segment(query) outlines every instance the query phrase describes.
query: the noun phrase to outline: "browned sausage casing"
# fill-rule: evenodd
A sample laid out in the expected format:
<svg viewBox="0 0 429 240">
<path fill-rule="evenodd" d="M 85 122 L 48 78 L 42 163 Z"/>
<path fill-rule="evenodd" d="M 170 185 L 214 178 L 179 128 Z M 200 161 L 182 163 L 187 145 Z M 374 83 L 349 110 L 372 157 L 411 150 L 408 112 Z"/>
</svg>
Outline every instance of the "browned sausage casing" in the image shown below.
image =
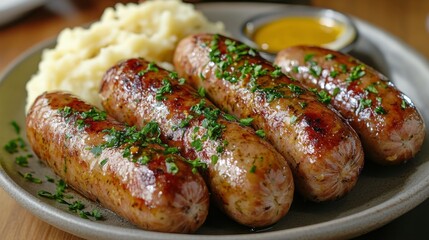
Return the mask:
<svg viewBox="0 0 429 240">
<path fill-rule="evenodd" d="M 288 212 L 292 201 L 294 187 L 292 175 L 288 166 L 282 156 L 268 143 L 256 135 L 254 130 L 249 127 L 242 126 L 235 121 L 226 120 L 223 114 L 207 100 L 199 96 L 195 90 L 186 84 L 182 85 L 174 74 L 153 65 L 141 59 L 129 59 L 111 68 L 104 76 L 101 89 L 102 103 L 106 110 L 116 118 L 129 124 L 141 125 L 148 121 L 154 121 L 158 123 L 162 131 L 161 137 L 170 145 L 179 147 L 183 156 L 190 159 L 196 159 L 195 163 L 202 162 L 207 166 L 206 179 L 212 194 L 218 206 L 234 220 L 244 225 L 255 227 L 267 226 L 276 222 Z"/>
<path fill-rule="evenodd" d="M 176 50 L 174 58 L 174 64 L 180 75 L 185 77 L 196 87 L 204 87 L 210 99 L 221 108 L 240 118 L 254 118 L 252 123 L 255 128 L 265 131 L 267 138 L 288 161 L 294 174 L 296 186 L 300 193 L 307 198 L 314 201 L 321 201 L 337 199 L 351 190 L 357 181 L 358 177 L 363 166 L 363 151 L 357 135 L 349 125 L 342 121 L 339 116 L 317 100 L 314 94 L 307 91 L 297 82 L 292 81 L 251 49 L 239 42 L 222 36 L 206 34 L 200 34 L 191 36 L 181 41 Z"/>
<path fill-rule="evenodd" d="M 88 198 L 98 202 L 140 227 L 149 230 L 157 231 L 186 233 L 196 231 L 203 223 L 208 213 L 209 201 L 208 191 L 203 179 L 199 174 L 194 174 L 189 164 L 185 163 L 180 155 L 164 154 L 165 146 L 153 143 L 149 144 L 145 147 L 135 145 L 134 149 L 141 149 L 133 156 L 137 158 L 144 155 L 151 157 L 147 164 L 136 163 L 123 156 L 124 146 L 105 148 L 98 157 L 91 152 L 92 147 L 98 146 L 104 142 L 107 133 L 103 130 L 115 129 L 119 131 L 124 130 L 125 126 L 110 118 L 99 121 L 89 118 L 83 120 L 84 126 L 77 124 L 81 118 L 77 116 L 67 118 L 60 112 L 67 107 L 76 112 L 85 112 L 91 109 L 91 106 L 68 94 L 53 92 L 39 96 L 31 108 L 27 116 L 27 133 L 29 141 L 36 155 L 55 171 L 70 186 Z M 169 164 L 174 163 L 178 170 L 176 173 L 170 173 L 166 166 L 167 157 Z"/>
<path fill-rule="evenodd" d="M 401 92 L 384 76 L 372 68 L 364 64 L 351 56 L 334 51 L 317 47 L 299 46 L 283 50 L 277 56 L 275 63 L 281 67 L 283 72 L 300 81 L 307 87 L 327 91 L 333 96 L 331 103 L 359 134 L 367 157 L 383 165 L 389 165 L 402 163 L 413 158 L 422 146 L 425 134 L 425 126 L 422 118 L 409 98 Z"/>
</svg>

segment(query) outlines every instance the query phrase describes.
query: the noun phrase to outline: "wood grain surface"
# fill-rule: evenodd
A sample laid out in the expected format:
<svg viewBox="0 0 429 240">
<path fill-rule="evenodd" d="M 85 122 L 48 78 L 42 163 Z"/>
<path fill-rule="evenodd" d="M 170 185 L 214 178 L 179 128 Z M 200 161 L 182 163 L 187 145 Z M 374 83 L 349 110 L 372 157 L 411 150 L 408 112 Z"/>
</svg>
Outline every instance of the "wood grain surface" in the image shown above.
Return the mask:
<svg viewBox="0 0 429 240">
<path fill-rule="evenodd" d="M 56 0 L 30 11 L 21 18 L 6 25 L 0 27 L 0 71 L 4 70 L 6 66 L 27 49 L 44 40 L 55 37 L 63 28 L 85 24 L 98 19 L 106 7 L 112 6 L 117 2 L 133 2 L 133 1 L 93 0 Z M 343 1 L 321 0 L 303 1 L 312 5 L 326 7 L 341 11 L 364 20 L 392 34 L 411 46 L 418 52 L 429 59 L 429 0 L 412 0 L 408 1 L 398 0 L 351 0 Z M 79 238 L 49 225 L 35 217 L 12 199 L 4 190 L 0 188 L 0 238 L 5 240 L 14 239 L 60 239 L 75 240 Z"/>
</svg>

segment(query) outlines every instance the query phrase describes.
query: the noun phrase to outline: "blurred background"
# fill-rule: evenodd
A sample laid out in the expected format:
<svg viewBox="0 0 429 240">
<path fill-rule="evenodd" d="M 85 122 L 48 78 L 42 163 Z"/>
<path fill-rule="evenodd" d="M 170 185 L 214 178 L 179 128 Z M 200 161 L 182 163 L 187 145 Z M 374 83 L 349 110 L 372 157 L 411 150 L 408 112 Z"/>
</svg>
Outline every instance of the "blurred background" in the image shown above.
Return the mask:
<svg viewBox="0 0 429 240">
<path fill-rule="evenodd" d="M 117 2 L 138 2 L 127 0 L 118 1 L 112 0 L 2 0 L 0 7 L 8 10 L 5 11 L 0 10 L 0 71 L 18 55 L 36 43 L 55 36 L 64 28 L 84 24 L 98 19 L 106 7 L 112 6 Z M 296 4 L 304 4 L 331 8 L 355 16 L 383 29 L 399 38 L 414 48 L 429 60 L 429 0 L 413 0 L 409 1 L 397 0 L 350 0 L 344 1 L 322 0 L 302 0 L 280 1 L 263 1 L 266 2 L 278 2 Z M 9 1 L 19 6 L 11 10 L 6 8 Z M 206 2 L 193 0 L 188 2 Z"/>
<path fill-rule="evenodd" d="M 0 5 L 0 71 L 18 55 L 38 42 L 55 37 L 63 28 L 76 26 L 97 20 L 105 8 L 112 6 L 117 2 L 136 2 L 138 1 L 124 0 L 120 1 L 116 0 L 1 0 Z M 408 1 L 398 0 L 350 0 L 344 1 L 322 0 L 301 0 L 279 1 L 263 1 L 266 2 L 278 2 L 296 4 L 304 4 L 331 8 L 346 13 L 364 20 L 394 35 L 414 48 L 429 60 L 429 0 L 412 0 Z M 188 2 L 206 2 L 192 0 Z M 16 5 L 15 9 L 10 5 Z"/>
</svg>

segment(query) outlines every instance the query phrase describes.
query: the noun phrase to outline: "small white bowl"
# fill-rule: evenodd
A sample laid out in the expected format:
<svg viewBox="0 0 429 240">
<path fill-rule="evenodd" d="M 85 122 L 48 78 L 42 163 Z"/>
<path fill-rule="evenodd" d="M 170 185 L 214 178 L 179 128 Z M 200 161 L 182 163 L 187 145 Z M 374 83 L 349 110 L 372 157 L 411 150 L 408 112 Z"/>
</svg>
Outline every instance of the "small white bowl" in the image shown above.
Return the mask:
<svg viewBox="0 0 429 240">
<path fill-rule="evenodd" d="M 349 16 L 334 10 L 309 6 L 299 5 L 288 5 L 288 6 L 278 11 L 265 13 L 255 16 L 244 22 L 244 23 L 241 29 L 241 40 L 252 47 L 260 51 L 262 56 L 270 60 L 274 59 L 276 53 L 266 51 L 253 41 L 253 37 L 256 31 L 261 27 L 269 23 L 282 18 L 291 17 L 304 17 L 317 18 L 327 20 L 344 27 L 344 29 L 335 41 L 325 44 L 319 46 L 343 52 L 348 52 L 352 50 L 358 38 L 358 31 L 353 21 Z"/>
</svg>

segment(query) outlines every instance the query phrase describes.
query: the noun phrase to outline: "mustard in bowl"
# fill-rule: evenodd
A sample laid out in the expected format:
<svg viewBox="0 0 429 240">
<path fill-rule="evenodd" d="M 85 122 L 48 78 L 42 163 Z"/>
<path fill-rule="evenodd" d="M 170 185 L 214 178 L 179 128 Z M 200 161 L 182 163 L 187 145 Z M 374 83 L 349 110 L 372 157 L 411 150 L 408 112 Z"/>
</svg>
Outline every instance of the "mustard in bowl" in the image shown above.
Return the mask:
<svg viewBox="0 0 429 240">
<path fill-rule="evenodd" d="M 242 36 L 242 40 L 247 44 L 259 50 L 265 58 L 272 60 L 277 52 L 288 47 L 298 45 L 306 45 L 319 46 L 339 51 L 346 52 L 350 51 L 356 42 L 358 35 L 358 31 L 351 18 L 344 14 L 334 10 L 307 6 L 293 6 L 287 5 L 279 11 L 265 13 L 253 17 L 245 22 L 241 30 Z"/>
</svg>

